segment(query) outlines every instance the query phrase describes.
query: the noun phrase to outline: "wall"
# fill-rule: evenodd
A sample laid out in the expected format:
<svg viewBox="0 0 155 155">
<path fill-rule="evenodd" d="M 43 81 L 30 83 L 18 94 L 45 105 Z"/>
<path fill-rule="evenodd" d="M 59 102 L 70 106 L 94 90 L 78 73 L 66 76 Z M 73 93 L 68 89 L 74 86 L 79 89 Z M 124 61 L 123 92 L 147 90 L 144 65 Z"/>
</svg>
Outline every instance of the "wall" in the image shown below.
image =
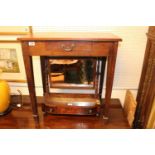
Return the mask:
<svg viewBox="0 0 155 155">
<path fill-rule="evenodd" d="M 34 32 L 51 31 L 100 31 L 98 32 L 104 31 L 108 31 L 117 35 L 123 39 L 123 41 L 119 44 L 118 51 L 118 55 L 117 60 L 116 67 L 112 97 L 115 98 L 119 98 L 120 100 L 123 105 L 126 89 L 130 89 L 133 93 L 135 97 L 136 95 L 138 86 L 142 67 L 143 60 L 146 44 L 146 35 L 148 28 L 148 26 L 106 26 L 86 27 L 88 26 L 80 27 L 66 27 L 38 26 L 34 26 L 33 29 Z M 40 67 L 39 63 L 40 63 L 39 57 L 35 57 L 33 58 L 34 62 L 34 66 L 36 85 L 37 95 L 40 96 L 42 95 L 42 87 L 41 80 Z M 12 93 L 15 93 L 17 88 L 18 89 L 22 90 L 23 94 L 28 94 L 27 85 L 25 84 L 14 83 L 10 83 Z M 103 95 L 104 97 L 104 93 L 103 91 Z"/>
</svg>

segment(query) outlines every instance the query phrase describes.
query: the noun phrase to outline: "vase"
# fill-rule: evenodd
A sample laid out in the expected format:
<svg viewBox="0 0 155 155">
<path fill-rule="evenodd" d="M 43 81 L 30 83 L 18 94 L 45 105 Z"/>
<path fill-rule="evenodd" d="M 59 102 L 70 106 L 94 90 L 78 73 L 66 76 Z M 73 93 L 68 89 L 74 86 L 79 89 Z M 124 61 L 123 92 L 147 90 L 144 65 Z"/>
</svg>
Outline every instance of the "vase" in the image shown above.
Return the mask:
<svg viewBox="0 0 155 155">
<path fill-rule="evenodd" d="M 0 113 L 2 113 L 6 111 L 9 107 L 10 103 L 10 89 L 8 83 L 6 81 L 0 80 Z"/>
</svg>

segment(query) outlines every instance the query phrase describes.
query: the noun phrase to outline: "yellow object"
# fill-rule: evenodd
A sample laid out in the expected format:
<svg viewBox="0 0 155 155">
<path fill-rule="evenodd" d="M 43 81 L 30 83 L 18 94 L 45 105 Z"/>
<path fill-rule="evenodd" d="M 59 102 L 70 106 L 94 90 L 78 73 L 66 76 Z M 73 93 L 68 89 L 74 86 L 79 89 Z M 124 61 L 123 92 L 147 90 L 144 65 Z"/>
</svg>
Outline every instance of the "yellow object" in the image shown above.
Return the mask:
<svg viewBox="0 0 155 155">
<path fill-rule="evenodd" d="M 10 89 L 8 83 L 5 81 L 0 80 L 0 113 L 5 112 L 8 108 L 10 104 Z"/>
<path fill-rule="evenodd" d="M 129 124 L 131 127 L 134 119 L 134 117 L 137 103 L 136 102 L 136 101 L 133 96 L 132 92 L 129 90 L 127 90 L 126 93 L 124 105 L 124 112 L 127 118 Z"/>
<path fill-rule="evenodd" d="M 147 127 L 145 128 L 150 129 L 155 129 L 155 96 L 154 99 L 151 112 L 149 118 L 148 122 L 147 123 Z"/>
</svg>

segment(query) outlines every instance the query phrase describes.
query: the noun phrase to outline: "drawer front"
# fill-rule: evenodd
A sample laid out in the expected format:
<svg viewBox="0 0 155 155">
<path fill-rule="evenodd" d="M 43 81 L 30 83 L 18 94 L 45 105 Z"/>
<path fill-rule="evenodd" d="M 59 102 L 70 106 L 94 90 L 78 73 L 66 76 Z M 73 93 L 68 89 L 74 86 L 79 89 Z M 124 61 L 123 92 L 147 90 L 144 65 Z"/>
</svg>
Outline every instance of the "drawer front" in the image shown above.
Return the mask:
<svg viewBox="0 0 155 155">
<path fill-rule="evenodd" d="M 60 41 L 56 42 L 50 42 L 46 43 L 46 48 L 48 51 L 52 51 L 52 56 L 80 56 L 84 55 L 83 56 L 87 55 L 87 53 L 91 53 L 92 51 L 92 43 L 90 42 L 85 42 L 69 41 Z"/>
<path fill-rule="evenodd" d="M 33 44 L 32 42 L 32 47 L 30 43 L 29 44 L 29 53 L 32 55 L 39 55 L 44 56 L 48 55 L 53 56 L 72 56 L 70 57 L 77 56 L 107 56 L 111 47 L 112 43 L 106 42 L 100 42 L 82 41 L 46 41 L 44 42 L 36 42 Z"/>
<path fill-rule="evenodd" d="M 98 109 L 100 108 L 96 107 L 84 107 L 76 106 L 78 107 L 74 106 L 52 106 L 42 105 L 42 109 L 45 113 L 54 114 L 63 114 L 78 115 L 95 115 L 97 114 L 99 110 Z"/>
</svg>

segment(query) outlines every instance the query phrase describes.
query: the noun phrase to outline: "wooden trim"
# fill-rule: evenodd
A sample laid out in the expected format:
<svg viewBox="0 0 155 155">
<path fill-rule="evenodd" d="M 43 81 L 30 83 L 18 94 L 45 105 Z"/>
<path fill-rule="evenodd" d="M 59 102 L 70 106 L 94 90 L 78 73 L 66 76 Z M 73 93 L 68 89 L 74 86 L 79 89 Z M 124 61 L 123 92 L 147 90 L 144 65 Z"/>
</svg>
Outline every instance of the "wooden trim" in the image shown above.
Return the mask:
<svg viewBox="0 0 155 155">
<path fill-rule="evenodd" d="M 27 26 L 29 30 L 26 32 L 19 32 L 21 31 L 14 32 L 9 31 L 11 32 L 0 32 L 0 35 L 25 35 L 32 34 L 32 26 Z M 11 26 L 9 27 L 13 27 L 15 26 Z M 22 27 L 22 26 L 21 25 L 21 27 Z"/>
<path fill-rule="evenodd" d="M 10 79 L 0 79 L 1 80 L 7 81 L 8 82 L 21 83 L 27 83 L 27 80 L 22 80 Z"/>
<path fill-rule="evenodd" d="M 18 80 L 14 79 L 16 80 L 12 79 L 7 80 L 9 79 L 2 79 L 8 82 L 21 83 L 27 83 L 27 80 Z"/>
<path fill-rule="evenodd" d="M 16 40 L 0 40 L 0 43 L 20 43 L 20 41 Z"/>
<path fill-rule="evenodd" d="M 26 35 L 30 33 L 27 32 L 0 32 L 0 35 Z"/>
</svg>

